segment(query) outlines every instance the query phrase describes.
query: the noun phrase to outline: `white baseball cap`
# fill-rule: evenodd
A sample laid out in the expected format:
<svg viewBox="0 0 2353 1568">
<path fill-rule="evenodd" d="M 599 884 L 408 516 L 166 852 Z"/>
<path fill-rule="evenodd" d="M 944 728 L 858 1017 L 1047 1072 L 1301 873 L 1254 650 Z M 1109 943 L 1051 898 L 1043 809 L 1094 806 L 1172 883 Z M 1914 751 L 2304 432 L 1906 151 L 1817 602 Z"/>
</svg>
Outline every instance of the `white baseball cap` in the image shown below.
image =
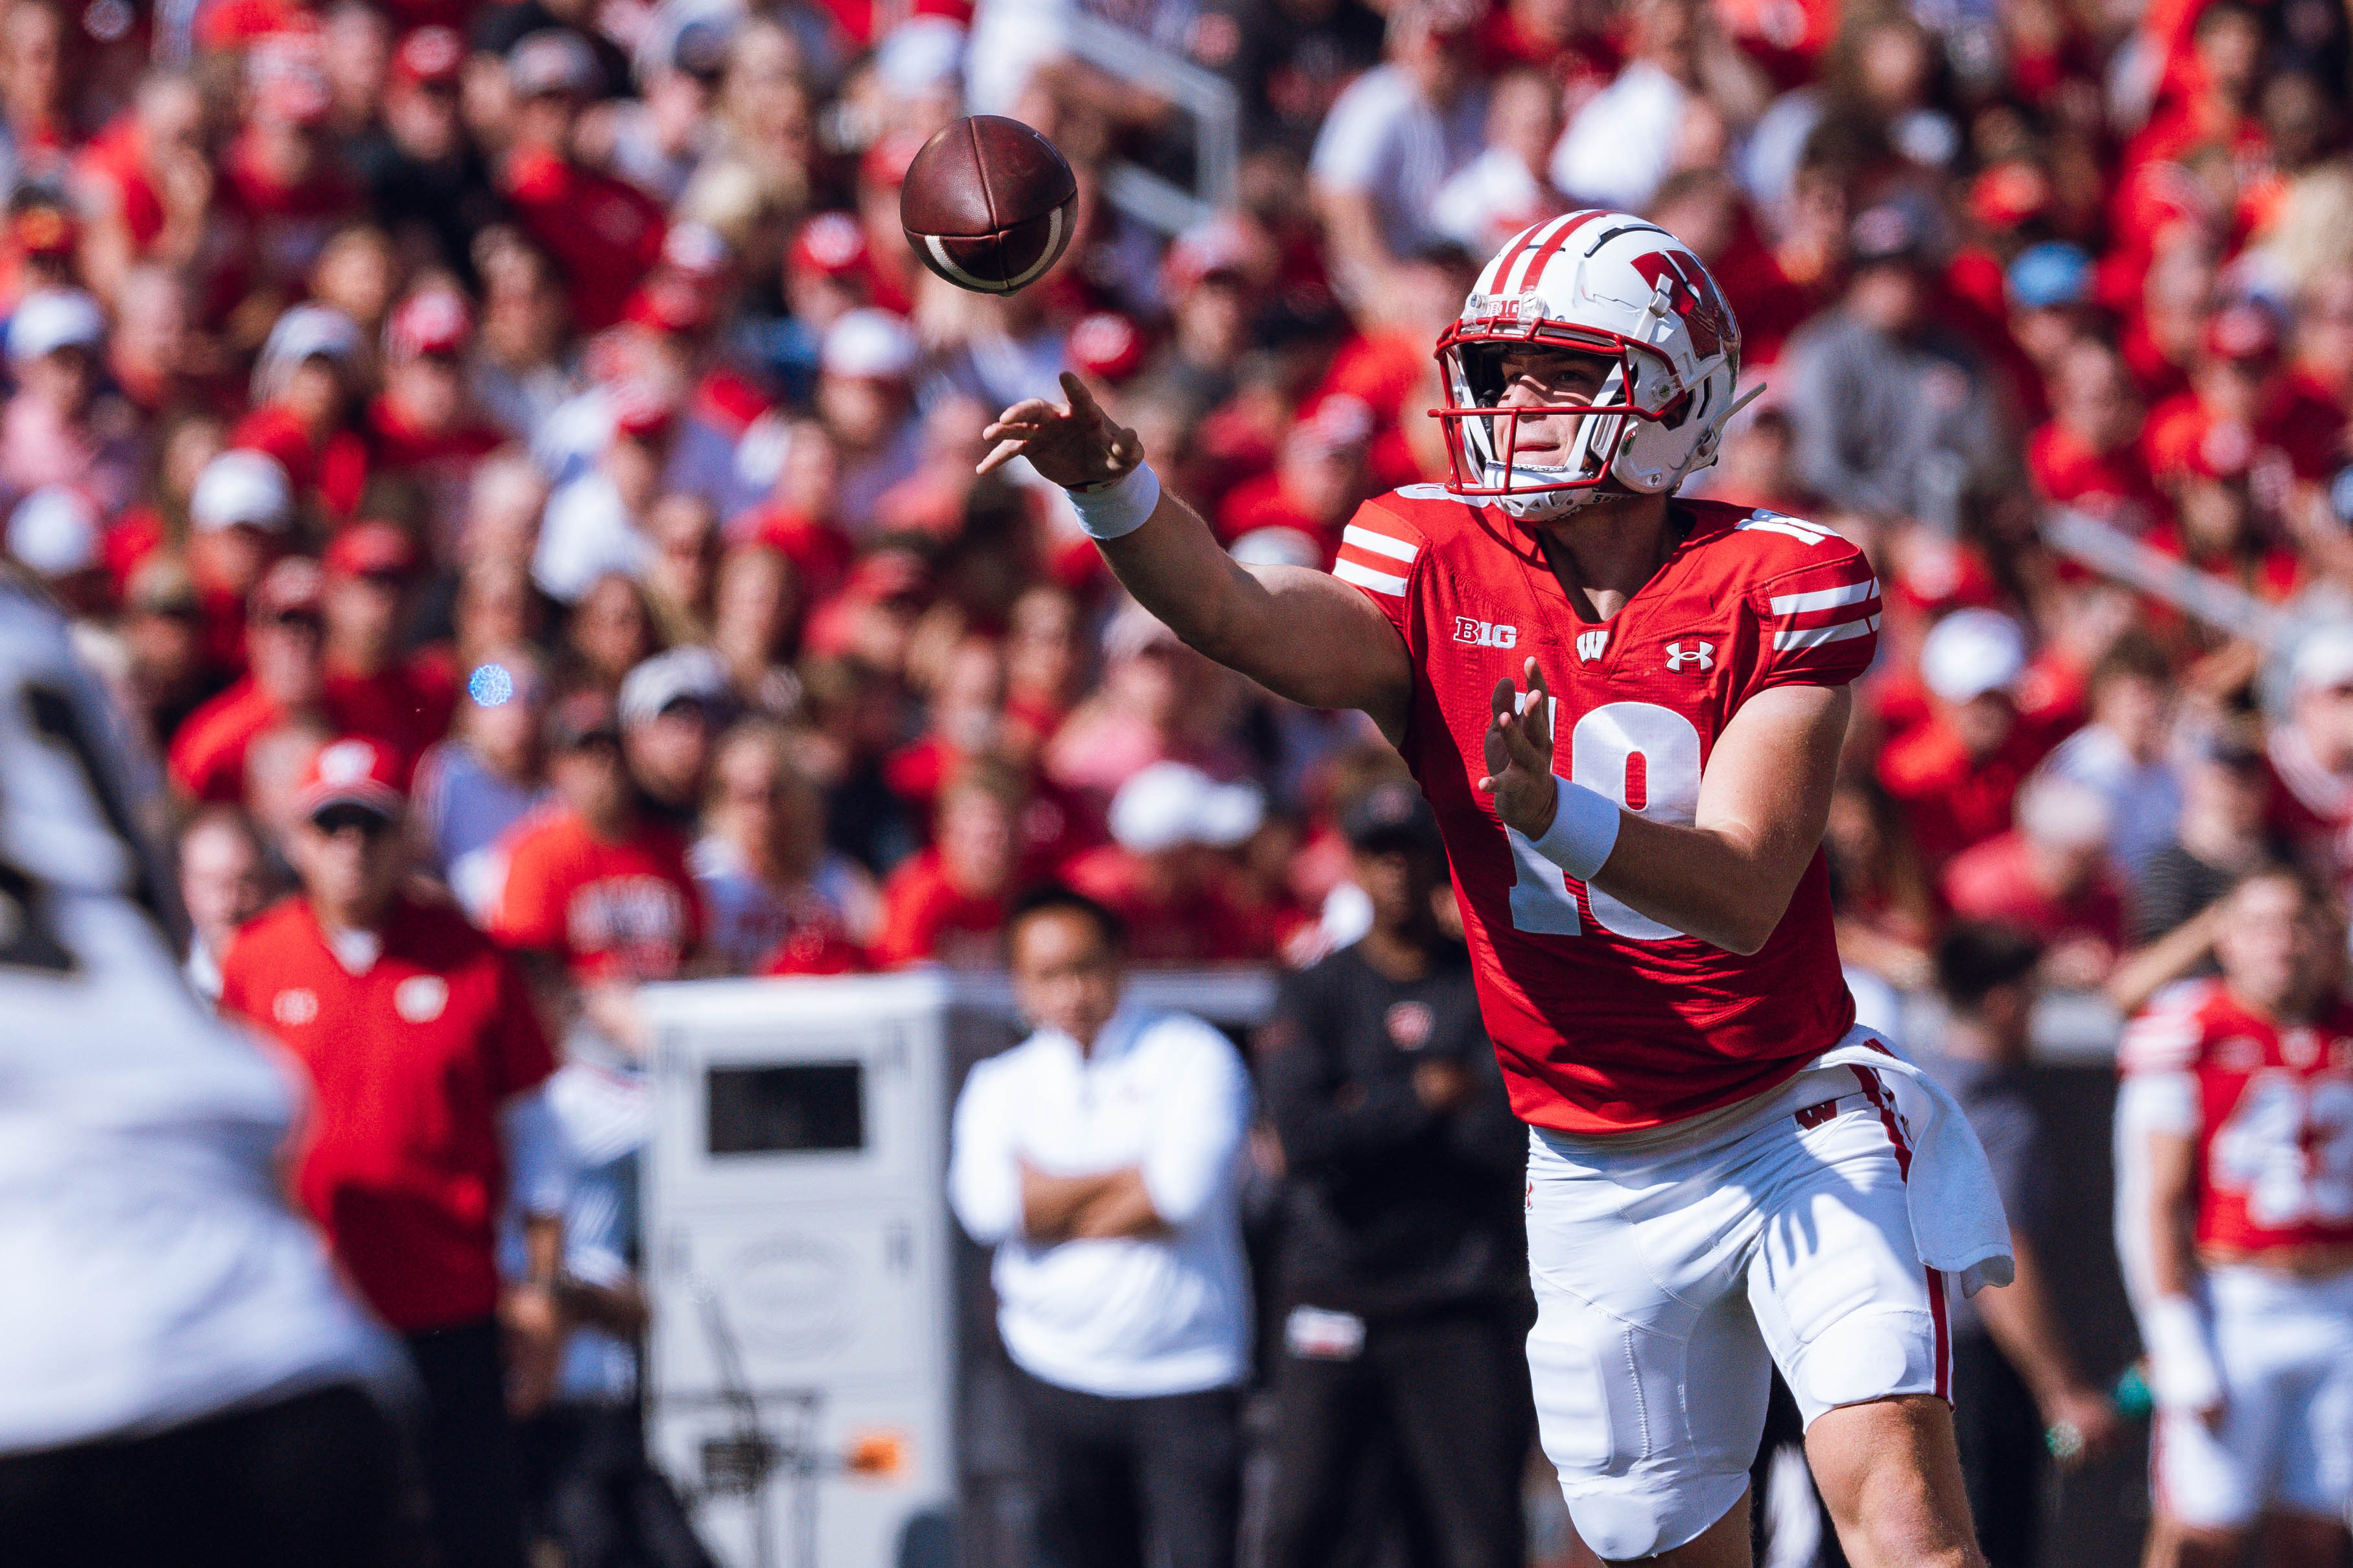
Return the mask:
<svg viewBox="0 0 2353 1568">
<path fill-rule="evenodd" d="M 99 519 L 89 500 L 68 486 L 49 485 L 32 491 L 16 507 L 7 521 L 5 541 L 7 553 L 31 571 L 46 578 L 58 578 L 90 569 L 100 562 Z"/>
<path fill-rule="evenodd" d="M 855 379 L 899 380 L 906 376 L 916 363 L 920 350 L 912 331 L 901 318 L 888 310 L 869 308 L 849 311 L 838 320 L 826 333 L 821 347 L 821 368 L 825 374 Z"/>
<path fill-rule="evenodd" d="M 1321 566 L 1323 551 L 1314 539 L 1299 529 L 1282 525 L 1270 525 L 1252 530 L 1235 541 L 1229 552 L 1236 562 L 1247 565 L 1284 565 L 1311 568 Z"/>
<path fill-rule="evenodd" d="M 623 681 L 618 697 L 618 713 L 624 722 L 632 724 L 657 718 L 676 700 L 691 700 L 709 708 L 723 703 L 728 692 L 727 675 L 714 654 L 703 647 L 688 644 L 650 658 L 633 668 Z"/>
<path fill-rule="evenodd" d="M 2016 621 L 2000 612 L 1978 607 L 1957 610 L 1938 622 L 1925 639 L 1920 655 L 1920 675 L 1930 691 L 1947 703 L 1965 703 L 1989 692 L 2010 690 L 2025 668 L 2027 649 L 2025 634 Z"/>
<path fill-rule="evenodd" d="M 2335 689 L 2353 684 L 2353 626 L 2331 625 L 2308 635 L 2297 647 L 2291 664 L 2291 684 L 2295 693 Z"/>
<path fill-rule="evenodd" d="M 291 520 L 292 494 L 285 471 L 275 458 L 258 451 L 233 448 L 216 457 L 201 473 L 190 500 L 191 521 L 198 531 L 215 531 L 246 523 L 274 532 L 282 531 Z"/>
<path fill-rule="evenodd" d="M 2108 798 L 2086 784 L 2045 773 L 2031 778 L 2021 792 L 2018 805 L 2018 825 L 2030 839 L 2058 848 L 2086 848 L 2106 842 L 2114 811 Z"/>
<path fill-rule="evenodd" d="M 1246 783 L 1220 784 L 1198 768 L 1178 763 L 1164 762 L 1147 766 L 1126 781 L 1113 795 L 1108 821 L 1114 841 L 1132 853 L 1145 854 L 1190 843 L 1226 848 L 1240 843 L 1257 830 L 1264 816 L 1264 797 L 1256 786 Z"/>
<path fill-rule="evenodd" d="M 104 341 L 107 324 L 101 309 L 91 296 L 78 289 L 42 289 L 29 294 L 20 302 L 7 327 L 7 349 L 11 363 L 27 363 L 65 347 L 93 347 Z"/>
</svg>

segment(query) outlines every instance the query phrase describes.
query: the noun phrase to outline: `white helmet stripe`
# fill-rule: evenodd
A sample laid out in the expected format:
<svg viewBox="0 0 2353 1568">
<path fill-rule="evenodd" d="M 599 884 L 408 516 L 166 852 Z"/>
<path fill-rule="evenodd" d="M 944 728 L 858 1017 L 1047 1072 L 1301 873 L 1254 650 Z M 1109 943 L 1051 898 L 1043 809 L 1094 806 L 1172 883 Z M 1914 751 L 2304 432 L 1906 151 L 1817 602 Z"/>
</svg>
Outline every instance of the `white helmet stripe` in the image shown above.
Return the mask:
<svg viewBox="0 0 2353 1568">
<path fill-rule="evenodd" d="M 1570 213 L 1552 226 L 1540 243 L 1532 245 L 1519 262 L 1520 279 L 1508 291 L 1513 292 L 1538 286 L 1546 268 L 1556 255 L 1564 250 L 1575 235 L 1589 219 L 1607 216 L 1601 209 L 1588 209 Z"/>
</svg>

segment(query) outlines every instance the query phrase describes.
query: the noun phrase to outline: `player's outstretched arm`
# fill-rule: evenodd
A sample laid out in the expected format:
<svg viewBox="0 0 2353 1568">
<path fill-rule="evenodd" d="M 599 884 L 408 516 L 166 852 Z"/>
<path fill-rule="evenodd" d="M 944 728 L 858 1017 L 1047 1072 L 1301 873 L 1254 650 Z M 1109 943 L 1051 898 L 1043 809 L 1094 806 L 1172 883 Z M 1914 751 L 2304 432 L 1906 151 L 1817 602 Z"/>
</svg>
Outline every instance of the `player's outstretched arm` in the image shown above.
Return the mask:
<svg viewBox="0 0 2353 1568">
<path fill-rule="evenodd" d="M 1164 489 L 1148 520 L 1128 532 L 1096 542 L 1116 575 L 1141 604 L 1170 626 L 1187 644 L 1288 699 L 1314 708 L 1364 710 L 1394 742 L 1401 737 L 1412 690 L 1409 658 L 1396 630 L 1363 594 L 1320 572 L 1287 566 L 1244 566 L 1231 560 L 1191 507 Z M 995 446 L 978 467 L 983 474 L 1023 456 L 1048 479 L 1072 489 L 1123 480 L 1145 460 L 1136 433 L 1113 423 L 1076 375 L 1063 374 L 1066 403 L 1030 398 L 1008 409 L 982 433 Z"/>
<path fill-rule="evenodd" d="M 1736 953 L 1754 954 L 1771 937 L 1821 840 L 1852 702 L 1848 689 L 1788 685 L 1760 692 L 1739 708 L 1718 738 L 1701 781 L 1693 824 L 1658 823 L 1613 805 L 1614 842 L 1587 880 L 1654 920 Z M 1508 679 L 1497 684 L 1485 746 L 1486 776 L 1479 785 L 1493 795 L 1501 820 L 1544 848 L 1559 808 L 1581 812 L 1596 803 L 1591 791 L 1566 801 L 1574 785 L 1555 785 L 1549 696 L 1535 659 L 1526 661 L 1526 697 Z"/>
</svg>

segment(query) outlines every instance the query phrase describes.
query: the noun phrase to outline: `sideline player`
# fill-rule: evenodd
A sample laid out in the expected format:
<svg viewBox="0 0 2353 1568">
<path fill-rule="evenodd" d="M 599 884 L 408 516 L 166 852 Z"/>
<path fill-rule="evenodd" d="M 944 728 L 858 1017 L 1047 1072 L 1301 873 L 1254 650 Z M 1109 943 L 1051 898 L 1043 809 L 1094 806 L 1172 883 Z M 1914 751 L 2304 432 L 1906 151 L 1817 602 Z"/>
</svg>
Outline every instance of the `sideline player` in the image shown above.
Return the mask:
<svg viewBox="0 0 2353 1568">
<path fill-rule="evenodd" d="M 1065 405 L 1024 401 L 987 428 L 986 470 L 1020 455 L 1065 489 L 1121 581 L 1187 643 L 1299 703 L 1366 710 L 1405 755 L 1439 817 L 1472 951 L 1482 1014 L 1520 1117 L 1533 1124 L 1527 1226 L 1539 1320 L 1527 1346 L 1542 1432 L 1580 1536 L 1604 1557 L 1713 1566 L 1747 1561 L 1746 1479 L 1776 1362 L 1804 1407 L 1810 1459 L 1851 1558 L 1873 1565 L 1977 1563 L 1951 1429 L 1943 1268 L 2000 1284 L 2010 1273 L 2006 1235 L 1981 1152 L 1948 1102 L 1860 1029 L 1837 963 L 1820 840 L 1855 679 L 1875 651 L 1879 589 L 1862 556 L 1829 531 L 1778 515 L 1670 499 L 1678 481 L 1712 461 L 1738 375 L 1738 327 L 1696 254 L 1640 217 L 1588 210 L 1532 227 L 1492 259 L 1440 347 L 1452 478 L 1369 501 L 1347 528 L 1335 573 L 1236 564 L 1189 507 L 1160 491 L 1134 433 L 1113 426 L 1073 376 Z"/>
<path fill-rule="evenodd" d="M 296 1106 L 290 1079 L 253 1043 L 214 1019 L 182 977 L 174 883 L 141 808 L 162 798 L 127 745 L 100 684 L 71 651 L 64 621 L 37 591 L 0 573 L 0 1560 L 26 1568 L 154 1563 L 271 1568 L 383 1564 L 406 1551 L 396 1429 L 372 1391 L 406 1373 L 397 1349 L 340 1288 L 317 1234 L 286 1206 L 277 1168 Z"/>
<path fill-rule="evenodd" d="M 2264 1560 L 2278 1568 L 2314 1568 L 2345 1562 L 2347 1509 L 2353 1504 L 2353 1010 L 2339 994 L 2344 928 L 2321 891 L 2287 871 L 2251 873 L 2222 899 L 2214 945 L 2221 976 L 2174 986 L 2128 1028 L 2119 1056 L 2126 1080 L 2118 1111 L 2118 1226 L 2159 1410 L 2153 1460 L 2155 1518 L 2145 1561 L 2149 1568 L 2224 1568 L 2239 1563 L 2260 1521 Z"/>
</svg>

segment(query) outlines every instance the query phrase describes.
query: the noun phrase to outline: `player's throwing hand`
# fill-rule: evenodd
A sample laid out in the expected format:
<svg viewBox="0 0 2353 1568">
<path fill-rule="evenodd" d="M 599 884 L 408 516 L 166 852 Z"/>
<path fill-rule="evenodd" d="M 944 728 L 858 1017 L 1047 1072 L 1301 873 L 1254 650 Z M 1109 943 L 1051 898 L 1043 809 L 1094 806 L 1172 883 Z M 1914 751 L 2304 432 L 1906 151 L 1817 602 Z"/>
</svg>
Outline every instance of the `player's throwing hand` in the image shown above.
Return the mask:
<svg viewBox="0 0 2353 1568">
<path fill-rule="evenodd" d="M 1143 446 L 1135 432 L 1114 424 L 1077 376 L 1065 371 L 1059 379 L 1069 401 L 1059 405 L 1041 398 L 1027 399 L 1005 410 L 982 434 L 983 439 L 997 444 L 976 467 L 977 473 L 987 474 L 1017 457 L 1026 457 L 1043 478 L 1067 489 L 1102 486 L 1124 476 L 1144 460 Z"/>
<path fill-rule="evenodd" d="M 1557 800 L 1552 768 L 1551 700 L 1537 661 L 1531 657 L 1524 667 L 1528 689 L 1524 696 L 1509 677 L 1499 680 L 1493 691 L 1491 721 L 1484 737 L 1484 763 L 1489 774 L 1479 781 L 1478 788 L 1493 795 L 1498 816 L 1505 825 L 1531 839 L 1540 838 L 1552 825 Z"/>
</svg>

